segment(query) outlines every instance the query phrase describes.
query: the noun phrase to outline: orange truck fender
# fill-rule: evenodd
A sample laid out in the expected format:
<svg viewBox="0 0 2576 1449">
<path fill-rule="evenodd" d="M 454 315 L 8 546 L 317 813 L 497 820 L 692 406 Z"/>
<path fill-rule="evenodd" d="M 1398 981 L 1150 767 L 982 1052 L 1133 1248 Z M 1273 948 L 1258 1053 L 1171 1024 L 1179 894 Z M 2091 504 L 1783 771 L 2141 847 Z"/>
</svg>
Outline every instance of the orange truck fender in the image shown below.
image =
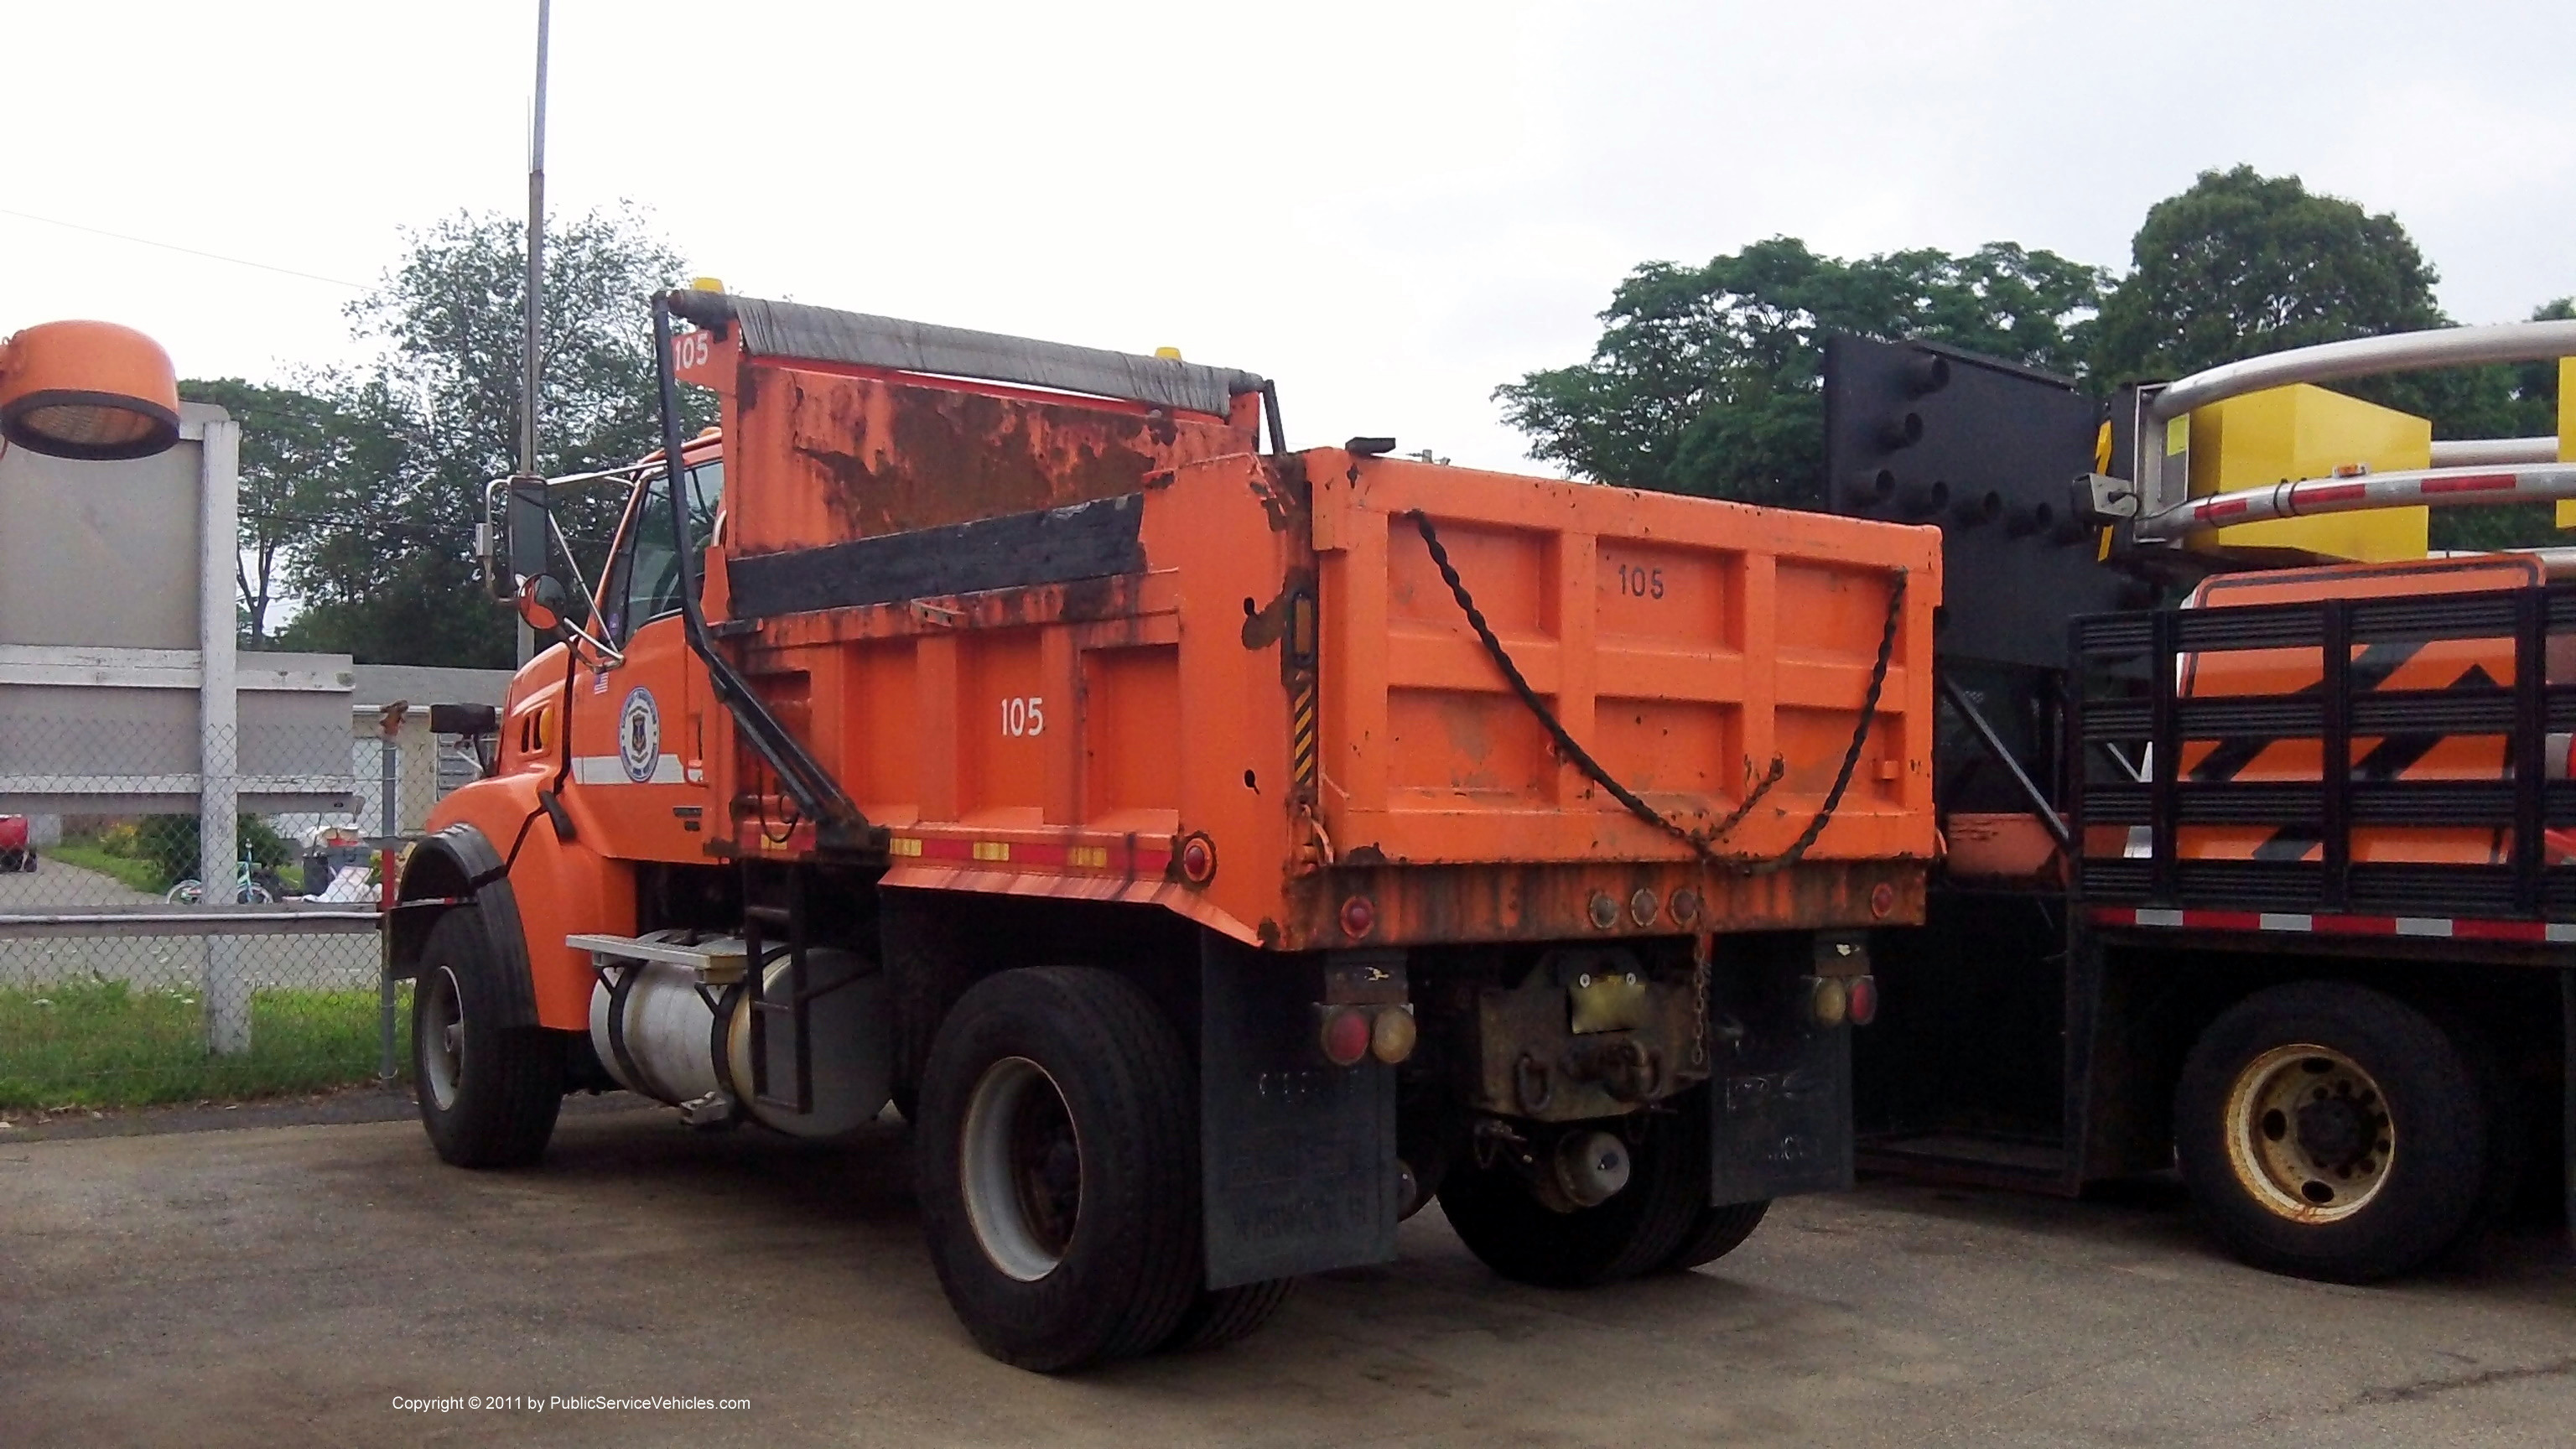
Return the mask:
<svg viewBox="0 0 2576 1449">
<path fill-rule="evenodd" d="M 634 929 L 636 912 L 633 867 L 604 857 L 589 843 L 603 834 L 578 791 L 548 807 L 555 768 L 549 758 L 531 757 L 514 770 L 443 798 L 428 820 L 430 836 L 412 850 L 401 873 L 387 949 L 389 970 L 398 980 L 414 977 L 429 928 L 444 910 L 469 901 L 480 908 L 495 953 L 513 987 L 525 982 L 521 1010 L 502 1022 L 578 1032 L 586 1030 L 594 974 L 588 956 L 563 944 L 568 935 L 589 932 L 629 933 Z M 513 713 L 517 720 L 554 697 L 548 690 Z"/>
</svg>

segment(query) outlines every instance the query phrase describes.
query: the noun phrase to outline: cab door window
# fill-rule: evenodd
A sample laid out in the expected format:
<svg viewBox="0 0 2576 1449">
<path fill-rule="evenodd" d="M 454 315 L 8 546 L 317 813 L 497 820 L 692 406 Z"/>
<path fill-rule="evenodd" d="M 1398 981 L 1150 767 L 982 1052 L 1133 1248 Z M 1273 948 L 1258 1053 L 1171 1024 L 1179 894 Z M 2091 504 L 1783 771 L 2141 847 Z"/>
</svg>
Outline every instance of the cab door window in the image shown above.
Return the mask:
<svg viewBox="0 0 2576 1449">
<path fill-rule="evenodd" d="M 622 647 L 642 625 L 680 611 L 680 558 L 672 546 L 667 477 L 656 471 L 633 495 L 600 597 L 608 643 Z M 723 487 L 722 460 L 710 460 L 685 471 L 689 546 L 700 555 L 697 577 L 703 580 L 703 551 L 711 545 Z"/>
</svg>

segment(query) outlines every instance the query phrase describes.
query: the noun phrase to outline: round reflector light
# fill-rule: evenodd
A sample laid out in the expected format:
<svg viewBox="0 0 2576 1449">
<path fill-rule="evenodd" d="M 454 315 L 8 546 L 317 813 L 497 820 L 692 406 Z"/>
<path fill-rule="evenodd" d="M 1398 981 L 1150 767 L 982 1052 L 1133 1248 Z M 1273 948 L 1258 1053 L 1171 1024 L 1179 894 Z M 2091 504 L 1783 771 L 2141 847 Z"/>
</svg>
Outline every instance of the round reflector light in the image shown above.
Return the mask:
<svg viewBox="0 0 2576 1449">
<path fill-rule="evenodd" d="M 1369 1014 L 1353 1006 L 1341 1006 L 1327 1012 L 1320 1031 L 1320 1045 L 1327 1059 L 1337 1066 L 1348 1067 L 1356 1064 L 1369 1052 L 1373 1034 Z"/>
<path fill-rule="evenodd" d="M 1367 896 L 1352 896 L 1344 902 L 1339 913 L 1339 924 L 1346 935 L 1354 939 L 1364 938 L 1372 932 L 1375 924 L 1374 904 Z"/>
</svg>

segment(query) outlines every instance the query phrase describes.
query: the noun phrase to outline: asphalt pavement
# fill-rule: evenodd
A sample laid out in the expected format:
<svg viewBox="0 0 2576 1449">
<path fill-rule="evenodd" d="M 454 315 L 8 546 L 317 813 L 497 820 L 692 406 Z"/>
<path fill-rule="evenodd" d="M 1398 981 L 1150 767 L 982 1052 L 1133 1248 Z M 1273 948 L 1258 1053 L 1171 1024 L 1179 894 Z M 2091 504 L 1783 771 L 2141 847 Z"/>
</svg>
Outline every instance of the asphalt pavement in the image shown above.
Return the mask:
<svg viewBox="0 0 2576 1449">
<path fill-rule="evenodd" d="M 900 1126 L 827 1150 L 749 1132 L 704 1136 L 614 1097 L 567 1116 L 546 1164 L 526 1172 L 471 1174 L 438 1165 L 414 1124 L 402 1121 L 44 1140 L 0 1131 L 0 1441 L 12 1446 L 581 1445 L 1773 1445 L 2563 1445 L 2576 1438 L 2576 1276 L 2557 1237 L 2537 1228 L 2403 1285 L 2364 1289 L 2297 1283 L 2236 1266 L 2207 1245 L 2170 1187 L 2079 1203 L 1890 1183 L 1782 1204 L 1744 1249 L 1697 1273 L 1576 1294 L 1521 1288 L 1488 1275 L 1432 1210 L 1404 1226 L 1398 1263 L 1314 1279 L 1270 1330 L 1236 1347 L 1047 1380 L 980 1356 L 948 1313 L 920 1245 Z"/>
</svg>

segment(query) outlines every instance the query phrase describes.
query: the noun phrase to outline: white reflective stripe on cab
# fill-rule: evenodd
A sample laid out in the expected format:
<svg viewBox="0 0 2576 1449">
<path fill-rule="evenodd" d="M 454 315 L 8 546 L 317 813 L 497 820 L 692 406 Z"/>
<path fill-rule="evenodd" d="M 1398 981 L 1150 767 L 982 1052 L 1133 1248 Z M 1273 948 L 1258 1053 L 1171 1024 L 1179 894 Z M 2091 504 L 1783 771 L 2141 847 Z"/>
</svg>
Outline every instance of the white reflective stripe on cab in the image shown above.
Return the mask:
<svg viewBox="0 0 2576 1449">
<path fill-rule="evenodd" d="M 575 756 L 572 761 L 572 780 L 576 784 L 602 786 L 638 784 L 674 785 L 686 782 L 681 758 L 674 754 L 664 753 L 657 756 L 654 767 L 648 780 L 639 782 L 627 773 L 623 759 L 618 755 Z"/>
</svg>

